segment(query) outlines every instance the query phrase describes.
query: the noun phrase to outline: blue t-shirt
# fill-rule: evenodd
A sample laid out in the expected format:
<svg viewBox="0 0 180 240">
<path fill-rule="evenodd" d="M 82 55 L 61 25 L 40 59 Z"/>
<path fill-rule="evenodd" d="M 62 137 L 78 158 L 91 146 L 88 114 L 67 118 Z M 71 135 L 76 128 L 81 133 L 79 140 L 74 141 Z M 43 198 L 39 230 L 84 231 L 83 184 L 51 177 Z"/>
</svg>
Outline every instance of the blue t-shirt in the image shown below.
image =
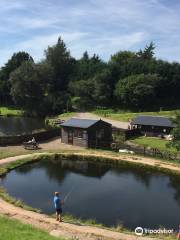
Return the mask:
<svg viewBox="0 0 180 240">
<path fill-rule="evenodd" d="M 55 209 L 61 209 L 61 199 L 59 197 L 55 196 L 54 199 L 54 203 Z"/>
</svg>

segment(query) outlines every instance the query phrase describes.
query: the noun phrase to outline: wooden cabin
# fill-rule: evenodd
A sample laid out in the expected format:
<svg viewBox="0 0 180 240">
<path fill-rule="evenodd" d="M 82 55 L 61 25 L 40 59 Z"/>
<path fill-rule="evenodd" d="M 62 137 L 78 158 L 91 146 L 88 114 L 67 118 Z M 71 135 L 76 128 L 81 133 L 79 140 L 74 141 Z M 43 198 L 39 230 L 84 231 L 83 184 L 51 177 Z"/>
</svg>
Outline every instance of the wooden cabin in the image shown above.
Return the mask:
<svg viewBox="0 0 180 240">
<path fill-rule="evenodd" d="M 171 120 L 165 117 L 153 116 L 138 116 L 132 120 L 131 123 L 131 129 L 138 129 L 140 132 L 141 133 L 146 135 L 149 136 L 169 135 L 172 129 L 175 127 Z"/>
<path fill-rule="evenodd" d="M 112 140 L 112 125 L 104 121 L 100 120 L 86 119 L 72 118 L 61 124 L 61 142 L 64 143 L 78 146 L 87 147 L 93 147 L 91 148 L 97 147 L 95 148 L 110 147 Z"/>
</svg>

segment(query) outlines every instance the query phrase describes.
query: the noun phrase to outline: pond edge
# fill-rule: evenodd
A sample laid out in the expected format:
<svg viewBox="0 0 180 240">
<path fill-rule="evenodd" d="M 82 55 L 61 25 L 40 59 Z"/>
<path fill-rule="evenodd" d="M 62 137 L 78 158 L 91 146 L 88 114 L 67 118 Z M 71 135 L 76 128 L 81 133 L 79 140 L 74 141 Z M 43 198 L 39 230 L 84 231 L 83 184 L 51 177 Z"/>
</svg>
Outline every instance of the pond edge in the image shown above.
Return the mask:
<svg viewBox="0 0 180 240">
<path fill-rule="evenodd" d="M 19 167 L 23 165 L 31 164 L 31 163 L 43 160 L 43 159 L 60 160 L 59 158 L 66 159 L 70 159 L 74 158 L 76 162 L 78 160 L 84 161 L 82 160 L 93 162 L 111 164 L 114 166 L 128 166 L 143 170 L 150 170 L 171 175 L 180 176 L 180 166 L 178 171 L 176 170 L 165 168 L 161 166 L 157 165 L 153 165 L 145 164 L 140 162 L 136 162 L 121 159 L 122 156 L 117 157 L 111 156 L 106 156 L 102 155 L 85 153 L 86 154 L 78 153 L 69 153 L 64 152 L 62 153 L 40 153 L 30 154 L 24 157 L 25 158 L 18 159 L 21 155 L 17 156 L 16 160 L 1 164 L 0 160 L 0 178 L 6 175 L 10 171 Z M 73 216 L 67 216 L 67 219 L 73 224 L 80 224 L 88 226 L 92 226 L 112 231 L 134 235 L 134 233 L 120 225 L 116 227 L 111 227 L 109 228 L 95 222 L 94 223 L 90 220 L 84 221 Z M 28 211 L 34 211 L 32 212 L 43 213 L 39 209 L 35 209 L 12 197 L 7 193 L 5 189 L 0 188 L 0 198 L 17 207 L 23 208 Z M 169 240 L 168 236 L 167 237 Z M 175 238 L 170 238 L 173 239 Z"/>
</svg>

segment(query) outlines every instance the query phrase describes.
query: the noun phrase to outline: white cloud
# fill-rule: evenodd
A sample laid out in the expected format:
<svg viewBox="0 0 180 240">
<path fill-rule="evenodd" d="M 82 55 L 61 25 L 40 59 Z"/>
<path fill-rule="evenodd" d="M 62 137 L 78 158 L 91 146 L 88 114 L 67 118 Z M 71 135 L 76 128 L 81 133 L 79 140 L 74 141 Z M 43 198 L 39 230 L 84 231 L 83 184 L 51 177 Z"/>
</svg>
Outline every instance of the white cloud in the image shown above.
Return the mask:
<svg viewBox="0 0 180 240">
<path fill-rule="evenodd" d="M 180 8 L 180 4 L 175 6 L 173 4 L 165 5 L 166 1 L 156 0 L 90 0 L 84 1 L 80 0 L 72 1 L 63 0 L 59 1 L 51 0 L 41 0 L 37 1 L 33 0 L 7 0 L 0 0 L 0 46 L 4 49 L 0 49 L 1 59 L 1 64 L 7 61 L 7 59 L 14 51 L 23 50 L 30 52 L 36 60 L 42 58 L 44 49 L 56 42 L 59 35 L 62 37 L 70 50 L 75 57 L 80 57 L 82 53 L 86 50 L 92 53 L 96 52 L 106 60 L 113 53 L 119 50 L 127 49 L 132 50 L 137 50 L 153 40 L 158 47 L 158 56 L 164 56 L 166 52 L 168 60 L 174 58 L 179 60 L 180 52 L 179 47 L 175 55 L 170 57 L 171 49 L 179 42 L 180 28 L 180 17 L 179 12 Z"/>
<path fill-rule="evenodd" d="M 11 46 L 0 51 L 0 55 L 3 56 L 4 56 L 5 59 L 9 59 L 15 51 L 16 52 L 21 51 L 25 51 L 29 53 L 36 61 L 40 60 L 43 56 L 44 50 L 47 49 L 48 46 L 51 46 L 57 43 L 58 38 L 60 37 L 66 42 L 70 44 L 75 41 L 78 41 L 84 37 L 87 36 L 87 33 L 75 32 L 70 33 L 66 32 L 62 33 L 59 32 L 51 35 L 44 35 L 35 37 L 29 40 L 26 40 L 19 43 L 11 47 Z M 4 63 L 3 61 L 2 64 Z"/>
<path fill-rule="evenodd" d="M 6 12 L 14 10 L 21 10 L 25 8 L 25 3 L 22 1 L 20 1 L 8 0 L 8 3 L 7 0 L 2 0 L 0 2 L 0 12 Z"/>
</svg>

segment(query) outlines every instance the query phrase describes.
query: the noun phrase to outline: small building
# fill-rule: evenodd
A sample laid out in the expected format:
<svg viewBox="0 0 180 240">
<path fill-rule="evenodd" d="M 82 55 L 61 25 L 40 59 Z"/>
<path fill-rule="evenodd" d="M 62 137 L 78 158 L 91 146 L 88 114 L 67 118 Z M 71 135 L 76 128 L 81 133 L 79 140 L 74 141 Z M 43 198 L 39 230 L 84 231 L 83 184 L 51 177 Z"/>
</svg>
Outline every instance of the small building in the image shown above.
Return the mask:
<svg viewBox="0 0 180 240">
<path fill-rule="evenodd" d="M 149 136 L 169 135 L 172 129 L 175 127 L 173 123 L 169 118 L 156 116 L 138 116 L 132 120 L 131 123 L 131 129 L 138 129 L 140 132 L 141 133 L 146 135 Z"/>
<path fill-rule="evenodd" d="M 61 124 L 62 129 L 61 134 L 61 142 L 64 143 L 78 146 L 87 147 L 95 147 L 99 148 L 104 147 L 110 147 L 110 145 L 112 141 L 112 125 L 109 123 L 101 120 L 86 119 L 72 118 Z"/>
</svg>

